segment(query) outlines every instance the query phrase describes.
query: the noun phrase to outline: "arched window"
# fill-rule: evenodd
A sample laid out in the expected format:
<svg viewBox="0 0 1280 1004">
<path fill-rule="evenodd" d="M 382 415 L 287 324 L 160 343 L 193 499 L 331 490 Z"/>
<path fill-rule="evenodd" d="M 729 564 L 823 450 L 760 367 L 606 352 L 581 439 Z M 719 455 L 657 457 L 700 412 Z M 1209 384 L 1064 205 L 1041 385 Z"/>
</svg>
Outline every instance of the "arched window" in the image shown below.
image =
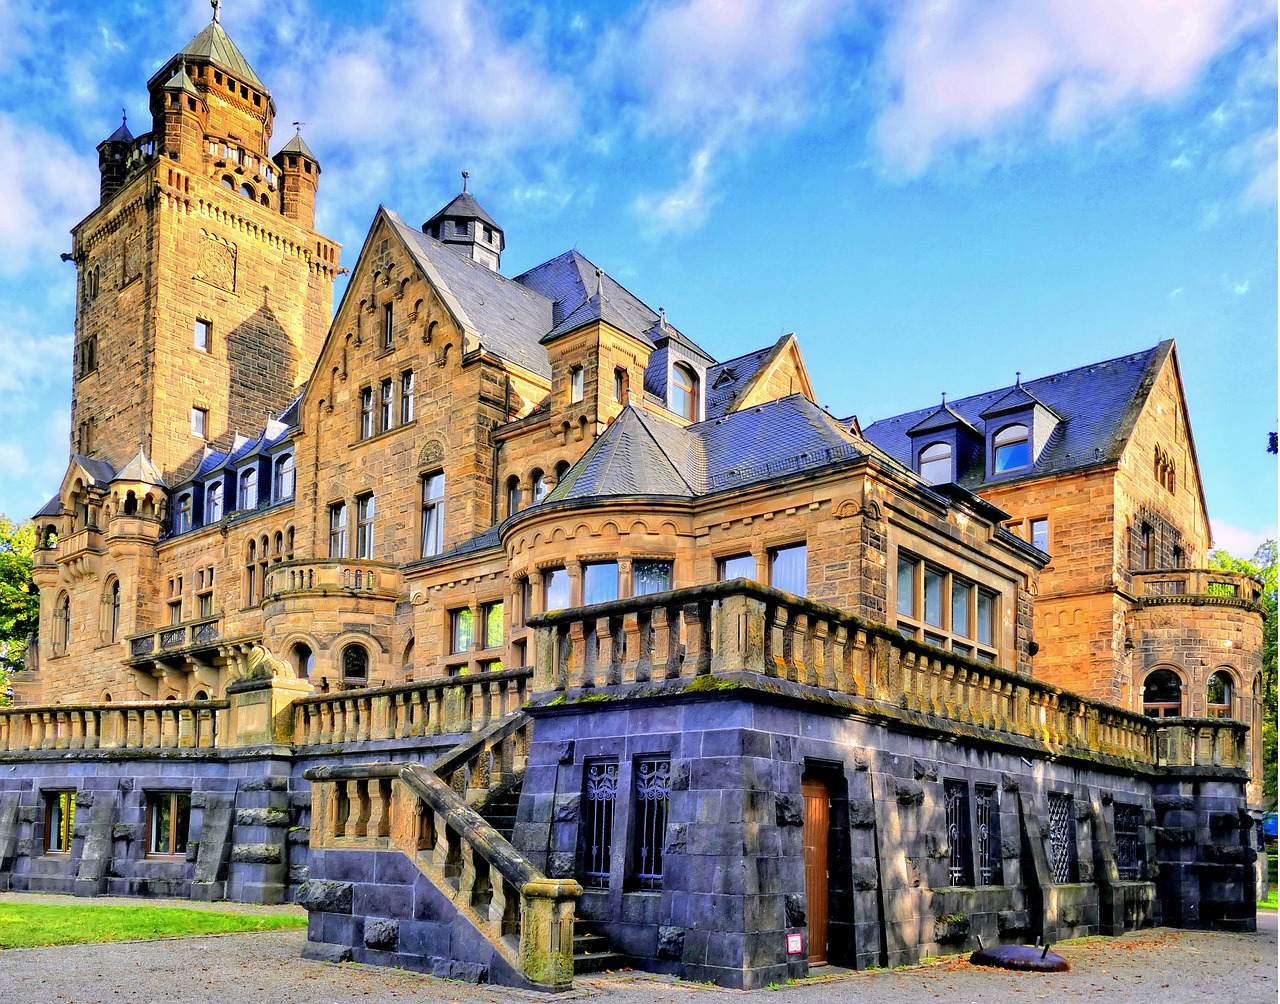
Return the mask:
<svg viewBox="0 0 1280 1004">
<path fill-rule="evenodd" d="M 239 190 L 240 194 L 252 200 L 256 199 L 256 194 L 252 186 L 246 184 L 242 184 Z"/>
<path fill-rule="evenodd" d="M 124 516 L 135 516 L 138 511 L 138 502 L 134 491 L 130 490 L 126 494 L 123 510 Z"/>
<path fill-rule="evenodd" d="M 223 516 L 223 493 L 221 481 L 216 481 L 206 486 L 205 491 L 204 524 L 209 525 L 221 520 Z"/>
<path fill-rule="evenodd" d="M 414 639 L 410 638 L 407 644 L 402 657 L 402 680 L 407 681 L 412 680 L 414 673 Z"/>
<path fill-rule="evenodd" d="M 192 515 L 193 509 L 191 492 L 185 492 L 179 496 L 175 515 L 174 528 L 175 534 L 185 533 L 192 528 Z"/>
<path fill-rule="evenodd" d="M 278 560 L 282 557 L 283 551 L 283 542 L 284 540 L 282 532 L 276 531 L 274 538 L 274 553 Z"/>
<path fill-rule="evenodd" d="M 343 649 L 342 656 L 343 683 L 348 686 L 357 687 L 366 685 L 368 678 L 368 654 L 366 649 L 358 644 L 352 644 Z"/>
<path fill-rule="evenodd" d="M 698 414 L 698 377 L 691 368 L 683 364 L 677 364 L 672 367 L 672 378 L 670 399 L 672 411 L 691 421 L 696 421 Z"/>
<path fill-rule="evenodd" d="M 205 701 L 209 700 L 209 694 L 204 690 L 202 689 L 195 692 L 192 699 L 195 701 Z"/>
<path fill-rule="evenodd" d="M 993 438 L 994 457 L 992 469 L 994 473 L 1000 473 L 1028 466 L 1030 462 L 1028 426 L 1020 424 L 1012 424 L 999 429 Z"/>
<path fill-rule="evenodd" d="M 518 476 L 511 476 L 507 481 L 506 489 L 507 497 L 507 516 L 515 515 L 519 510 L 521 501 L 521 492 Z"/>
<path fill-rule="evenodd" d="M 1177 717 L 1182 715 L 1182 684 L 1177 674 L 1167 669 L 1156 669 L 1145 678 L 1143 686 L 1143 713 L 1150 717 Z"/>
<path fill-rule="evenodd" d="M 953 481 L 952 468 L 952 449 L 950 444 L 945 442 L 937 442 L 925 446 L 918 454 L 918 472 L 923 479 L 930 484 L 945 484 Z"/>
<path fill-rule="evenodd" d="M 307 644 L 300 642 L 294 645 L 291 650 L 291 660 L 296 673 L 299 679 L 308 679 L 314 667 L 314 655 L 311 649 Z"/>
<path fill-rule="evenodd" d="M 222 184 L 229 189 L 234 190 L 235 188 L 235 180 L 233 176 L 229 175 L 224 175 L 221 180 Z"/>
<path fill-rule="evenodd" d="M 548 488 L 543 470 L 535 469 L 530 476 L 530 480 L 532 500 L 535 504 L 541 502 L 546 496 Z"/>
<path fill-rule="evenodd" d="M 250 467 L 240 473 L 238 483 L 239 487 L 238 508 L 242 510 L 254 509 L 257 504 L 257 491 L 256 468 Z"/>
<path fill-rule="evenodd" d="M 273 491 L 274 489 L 274 501 L 280 501 L 293 498 L 295 493 L 295 474 L 294 459 L 292 454 L 284 454 L 275 461 Z"/>
<path fill-rule="evenodd" d="M 1222 669 L 1210 675 L 1207 686 L 1207 717 L 1215 717 L 1228 718 L 1233 717 L 1232 710 L 1233 684 L 1230 674 Z"/>
<path fill-rule="evenodd" d="M 121 591 L 119 579 L 113 577 L 110 582 L 103 598 L 104 603 L 103 620 L 103 635 L 105 640 L 110 643 L 116 642 L 119 636 L 121 603 Z"/>
<path fill-rule="evenodd" d="M 64 592 L 59 594 L 55 604 L 52 632 L 52 641 L 55 655 L 61 655 L 67 652 L 71 636 L 70 601 L 68 593 Z"/>
<path fill-rule="evenodd" d="M 555 472 L 556 483 L 559 484 L 567 474 L 571 466 L 568 461 L 562 461 L 556 463 Z"/>
</svg>

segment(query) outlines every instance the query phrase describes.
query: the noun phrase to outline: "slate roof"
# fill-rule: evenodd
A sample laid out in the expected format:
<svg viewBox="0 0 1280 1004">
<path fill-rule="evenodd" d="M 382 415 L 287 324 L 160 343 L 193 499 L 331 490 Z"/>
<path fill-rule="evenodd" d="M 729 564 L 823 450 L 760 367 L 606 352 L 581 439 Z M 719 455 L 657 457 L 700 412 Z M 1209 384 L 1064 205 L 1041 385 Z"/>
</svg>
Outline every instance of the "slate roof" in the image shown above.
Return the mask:
<svg viewBox="0 0 1280 1004">
<path fill-rule="evenodd" d="M 983 411 L 979 417 L 987 418 L 1038 405 L 1047 407 L 1044 403 L 1028 391 L 1022 384 L 1018 383 L 1002 397 Z"/>
<path fill-rule="evenodd" d="M 919 433 L 952 427 L 958 425 L 977 433 L 973 425 L 957 413 L 948 404 L 942 404 L 933 411 L 925 416 L 920 422 L 908 430 L 908 433 Z"/>
<path fill-rule="evenodd" d="M 977 450 L 968 470 L 962 473 L 958 483 L 972 491 L 995 482 L 1006 484 L 1027 478 L 1058 474 L 1118 460 L 1157 371 L 1172 349 L 1173 341 L 1165 341 L 1152 348 L 1023 383 L 1021 389 L 1061 419 L 1032 468 L 1017 476 L 1004 475 L 987 482 L 984 450 Z M 901 463 L 912 468 L 912 443 L 907 433 L 936 411 L 937 405 L 872 423 L 862 430 L 865 437 Z M 1002 403 L 1017 387 L 1006 386 L 993 391 L 949 402 L 947 408 L 978 430 L 985 429 L 984 415 L 1003 411 Z"/>
<path fill-rule="evenodd" d="M 515 281 L 555 302 L 557 323 L 546 335 L 543 344 L 595 320 L 602 320 L 652 345 L 652 340 L 647 333 L 659 319 L 659 315 L 623 286 L 575 250 L 570 250 L 516 277 Z"/>
<path fill-rule="evenodd" d="M 299 154 L 306 157 L 314 162 L 318 163 L 318 160 L 302 138 L 299 130 L 280 150 L 277 155 L 288 153 L 292 153 Z"/>
<path fill-rule="evenodd" d="M 550 378 L 550 367 L 545 350 L 538 340 L 553 327 L 551 299 L 461 254 L 403 222 L 397 214 L 383 207 L 379 210 L 385 214 L 420 266 L 443 296 L 465 331 L 489 352 L 545 377 Z"/>
<path fill-rule="evenodd" d="M 121 124 L 103 143 L 131 143 L 135 138 L 127 126 L 127 121 L 123 120 Z"/>
<path fill-rule="evenodd" d="M 238 79 L 266 93 L 266 88 L 238 48 L 218 22 L 213 21 L 194 37 L 178 54 L 206 60 L 228 72 Z"/>
<path fill-rule="evenodd" d="M 785 335 L 772 345 L 711 366 L 706 373 L 705 410 L 707 420 L 721 417 L 728 413 L 737 399 L 767 362 L 771 361 L 789 337 Z"/>
<path fill-rule="evenodd" d="M 115 470 L 107 461 L 97 460 L 78 454 L 72 454 L 72 463 L 78 464 L 93 480 L 96 485 L 106 488 L 115 476 Z"/>
<path fill-rule="evenodd" d="M 145 483 L 165 487 L 166 484 L 159 469 L 146 457 L 141 447 L 137 454 L 114 476 L 113 480 Z"/>
<path fill-rule="evenodd" d="M 685 427 L 659 413 L 645 412 L 628 405 L 544 501 L 548 503 L 567 499 L 645 495 L 694 497 L 766 482 L 802 472 L 816 470 L 868 454 L 841 429 L 840 423 L 800 394 Z"/>
<path fill-rule="evenodd" d="M 424 228 L 443 218 L 476 218 L 497 229 L 502 229 L 469 192 L 464 191 L 423 224 Z"/>
</svg>

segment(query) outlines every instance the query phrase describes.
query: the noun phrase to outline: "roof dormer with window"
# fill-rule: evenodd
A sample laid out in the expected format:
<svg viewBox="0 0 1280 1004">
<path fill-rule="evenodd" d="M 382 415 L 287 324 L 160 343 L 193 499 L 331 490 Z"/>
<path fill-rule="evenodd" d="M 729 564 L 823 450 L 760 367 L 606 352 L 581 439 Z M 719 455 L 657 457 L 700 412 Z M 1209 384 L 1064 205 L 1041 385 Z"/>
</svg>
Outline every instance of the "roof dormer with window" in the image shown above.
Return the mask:
<svg viewBox="0 0 1280 1004">
<path fill-rule="evenodd" d="M 972 425 L 948 406 L 944 397 L 940 406 L 907 432 L 912 444 L 913 469 L 929 484 L 959 483 L 982 444 L 982 434 Z"/>
<path fill-rule="evenodd" d="M 1061 420 L 1060 416 L 1022 386 L 1019 378 L 1016 385 L 980 415 L 985 427 L 986 478 L 999 478 L 1028 472 L 1034 467 Z"/>
</svg>

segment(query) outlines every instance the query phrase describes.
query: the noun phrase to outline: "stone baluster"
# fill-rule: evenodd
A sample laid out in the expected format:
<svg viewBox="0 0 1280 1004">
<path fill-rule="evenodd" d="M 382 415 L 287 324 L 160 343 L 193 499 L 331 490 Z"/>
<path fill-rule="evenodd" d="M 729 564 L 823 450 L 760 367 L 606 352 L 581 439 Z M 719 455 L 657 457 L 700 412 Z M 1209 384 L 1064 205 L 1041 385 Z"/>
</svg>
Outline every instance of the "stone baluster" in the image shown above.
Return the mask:
<svg viewBox="0 0 1280 1004">
<path fill-rule="evenodd" d="M 695 676 L 706 675 L 711 672 L 712 658 L 709 606 L 703 603 L 690 603 L 683 607 L 682 616 L 686 649 L 684 663 L 689 675 Z"/>
<path fill-rule="evenodd" d="M 826 618 L 816 618 L 811 621 L 809 640 L 810 678 L 808 682 L 812 685 L 834 690 L 839 689 L 833 669 L 835 653 L 833 634 L 834 623 Z"/>
<path fill-rule="evenodd" d="M 462 902 L 472 906 L 476 890 L 476 882 L 477 876 L 475 858 L 475 851 L 471 843 L 464 840 L 461 844 L 461 870 L 458 880 L 458 894 Z"/>
<path fill-rule="evenodd" d="M 627 613 L 622 619 L 623 646 L 626 656 L 622 679 L 623 683 L 648 682 L 651 674 L 651 661 L 648 649 L 648 627 L 649 619 L 646 611 Z"/>
<path fill-rule="evenodd" d="M 814 619 L 806 612 L 798 611 L 793 614 L 791 634 L 793 677 L 799 684 L 816 685 L 813 644 Z"/>
<path fill-rule="evenodd" d="M 392 699 L 390 695 L 380 694 L 370 700 L 369 710 L 370 722 L 370 739 L 381 739 L 394 738 L 394 724 L 392 718 Z"/>
<path fill-rule="evenodd" d="M 443 727 L 443 691 L 439 687 L 431 691 L 428 698 L 428 713 L 424 720 L 425 734 L 434 735 L 441 734 Z"/>
<path fill-rule="evenodd" d="M 678 642 L 675 643 L 677 649 L 673 653 L 673 638 L 677 633 L 670 622 L 672 608 L 662 605 L 651 608 L 650 629 L 647 645 L 650 668 L 644 679 L 665 679 L 672 658 L 678 659 Z M 637 679 L 642 679 L 638 670 Z"/>
<path fill-rule="evenodd" d="M 789 654 L 789 639 L 787 632 L 789 610 L 784 606 L 769 602 L 766 606 L 766 648 L 764 662 L 764 672 L 766 676 L 786 679 L 788 675 L 787 664 Z"/>
<path fill-rule="evenodd" d="M 342 834 L 343 838 L 363 837 L 367 832 L 371 808 L 367 781 L 360 780 L 348 780 L 339 784 L 345 784 L 348 803 L 350 808 Z"/>
</svg>

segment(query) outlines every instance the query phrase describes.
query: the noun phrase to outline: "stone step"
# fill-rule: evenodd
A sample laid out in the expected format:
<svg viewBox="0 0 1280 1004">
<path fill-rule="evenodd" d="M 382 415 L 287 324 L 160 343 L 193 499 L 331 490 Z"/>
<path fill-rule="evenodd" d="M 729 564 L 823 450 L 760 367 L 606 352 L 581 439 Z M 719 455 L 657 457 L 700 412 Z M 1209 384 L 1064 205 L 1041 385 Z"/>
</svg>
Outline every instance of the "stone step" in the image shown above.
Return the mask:
<svg viewBox="0 0 1280 1004">
<path fill-rule="evenodd" d="M 574 955 L 574 975 L 616 970 L 629 968 L 629 962 L 626 956 L 612 951 Z"/>
</svg>

